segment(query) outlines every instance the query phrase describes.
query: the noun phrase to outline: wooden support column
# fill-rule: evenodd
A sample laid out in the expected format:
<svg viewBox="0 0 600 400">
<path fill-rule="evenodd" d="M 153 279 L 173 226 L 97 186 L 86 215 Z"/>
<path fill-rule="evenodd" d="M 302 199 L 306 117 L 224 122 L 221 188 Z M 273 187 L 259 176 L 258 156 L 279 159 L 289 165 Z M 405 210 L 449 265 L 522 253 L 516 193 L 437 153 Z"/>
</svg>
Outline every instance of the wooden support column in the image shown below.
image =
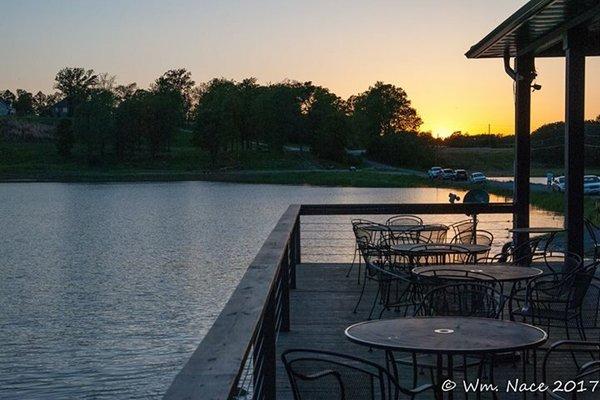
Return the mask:
<svg viewBox="0 0 600 400">
<path fill-rule="evenodd" d="M 584 150 L 584 138 L 585 67 L 584 36 L 582 29 L 576 28 L 567 32 L 563 41 L 566 61 L 566 80 L 565 141 L 565 227 L 567 231 L 567 250 L 583 256 L 584 213 L 583 204 Z"/>
<path fill-rule="evenodd" d="M 533 76 L 534 64 L 534 58 L 532 54 L 529 54 L 516 57 L 515 62 L 516 81 L 515 84 L 515 142 L 514 199 L 513 201 L 515 206 L 513 220 L 513 228 L 524 228 L 529 227 L 530 177 L 530 128 L 531 106 L 531 84 Z M 515 246 L 518 247 L 529 239 L 529 234 L 520 233 L 514 235 Z M 516 254 L 518 258 L 522 258 L 523 255 Z"/>
</svg>

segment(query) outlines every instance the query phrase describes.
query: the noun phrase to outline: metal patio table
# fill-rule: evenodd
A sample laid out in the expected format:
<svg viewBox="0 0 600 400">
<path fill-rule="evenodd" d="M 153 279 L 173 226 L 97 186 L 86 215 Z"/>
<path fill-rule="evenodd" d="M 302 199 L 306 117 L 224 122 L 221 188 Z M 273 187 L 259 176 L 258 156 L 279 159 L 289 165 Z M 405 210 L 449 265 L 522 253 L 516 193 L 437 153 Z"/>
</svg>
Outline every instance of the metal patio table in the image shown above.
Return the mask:
<svg viewBox="0 0 600 400">
<path fill-rule="evenodd" d="M 441 389 L 444 366 L 443 357 L 447 358 L 448 379 L 453 381 L 453 357 L 458 355 L 483 356 L 538 348 L 547 341 L 548 335 L 544 330 L 528 324 L 512 321 L 482 318 L 452 317 L 414 317 L 360 322 L 350 326 L 345 331 L 346 338 L 355 343 L 388 352 L 399 351 L 420 354 L 432 354 L 436 356 L 436 372 L 439 397 L 443 397 Z M 526 367 L 523 359 L 523 379 L 526 380 Z M 448 391 L 448 399 L 453 399 L 453 391 Z"/>
<path fill-rule="evenodd" d="M 442 224 L 433 224 L 411 225 L 390 225 L 376 224 L 370 225 L 366 225 L 361 228 L 365 230 L 376 231 L 388 231 L 394 233 L 422 232 L 436 231 L 443 230 L 447 231 L 450 228 L 446 225 Z"/>
<path fill-rule="evenodd" d="M 463 278 L 472 272 L 478 279 L 484 280 L 488 277 L 496 280 L 500 282 L 516 282 L 530 279 L 543 274 L 543 270 L 532 267 L 520 267 L 505 263 L 496 263 L 492 264 L 450 264 L 429 266 L 417 267 L 412 270 L 413 274 L 429 277 L 434 277 L 440 275 L 445 279 L 451 280 Z"/>
<path fill-rule="evenodd" d="M 438 257 L 443 260 L 442 263 L 446 263 L 446 256 L 455 255 L 467 255 L 469 259 L 476 259 L 476 255 L 485 253 L 490 251 L 491 247 L 492 246 L 476 244 L 453 244 L 420 243 L 416 244 L 398 244 L 390 246 L 391 251 L 397 254 L 407 256 L 409 259 L 411 264 L 415 265 L 414 257 L 421 256 L 427 256 Z M 428 249 L 423 247 L 429 247 Z"/>
</svg>

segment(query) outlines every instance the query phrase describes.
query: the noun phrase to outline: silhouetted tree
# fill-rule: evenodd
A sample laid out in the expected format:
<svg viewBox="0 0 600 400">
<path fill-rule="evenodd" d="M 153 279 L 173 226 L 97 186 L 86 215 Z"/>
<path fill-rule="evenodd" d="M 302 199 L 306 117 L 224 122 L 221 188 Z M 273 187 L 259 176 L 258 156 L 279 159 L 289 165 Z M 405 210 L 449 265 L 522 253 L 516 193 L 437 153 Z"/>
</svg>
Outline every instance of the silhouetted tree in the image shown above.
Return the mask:
<svg viewBox="0 0 600 400">
<path fill-rule="evenodd" d="M 60 156 L 64 159 L 70 158 L 73 146 L 75 141 L 72 124 L 71 120 L 66 118 L 60 120 L 57 125 L 55 131 L 55 144 L 58 152 Z"/>
<path fill-rule="evenodd" d="M 253 114 L 253 103 L 259 91 L 259 86 L 255 78 L 247 78 L 237 85 L 238 99 L 239 132 L 239 138 L 243 149 L 248 149 L 252 141 L 256 142 L 260 136 L 260 132 L 257 125 L 255 123 L 255 117 Z"/>
<path fill-rule="evenodd" d="M 55 77 L 55 88 L 61 92 L 66 99 L 67 97 L 69 104 L 69 112 L 73 113 L 75 108 L 82 102 L 86 101 L 87 97 L 98 83 L 98 77 L 93 70 L 87 70 L 78 67 L 74 68 L 67 67 L 60 70 Z"/>
<path fill-rule="evenodd" d="M 34 113 L 34 100 L 33 96 L 30 92 L 20 89 L 16 89 L 17 96 L 16 100 L 13 104 L 15 111 L 18 116 L 23 116 L 30 115 Z"/>
<path fill-rule="evenodd" d="M 34 110 L 37 115 L 42 115 L 45 113 L 48 106 L 48 96 L 46 96 L 43 92 L 39 91 L 33 96 L 33 104 Z"/>
<path fill-rule="evenodd" d="M 223 151 L 233 148 L 235 142 L 240 140 L 241 136 L 240 129 L 238 88 L 233 81 L 222 79 L 213 79 L 206 87 L 196 109 L 195 131 L 195 143 L 208 151 L 214 159 Z"/>
<path fill-rule="evenodd" d="M 308 128 L 311 140 L 311 147 L 314 154 L 321 158 L 342 162 L 346 160 L 346 151 L 345 149 L 347 141 L 348 121 L 345 111 L 345 103 L 337 96 L 326 89 L 321 87 L 315 87 L 311 95 L 306 114 L 307 116 Z"/>
<path fill-rule="evenodd" d="M 148 110 L 146 98 L 151 94 L 141 89 L 129 94 L 116 88 L 121 100 L 115 112 L 115 126 L 113 143 L 117 159 L 121 161 L 132 159 L 141 148 L 142 143 L 148 129 L 147 108 Z"/>
<path fill-rule="evenodd" d="M 114 92 L 116 85 L 116 77 L 117 76 L 106 73 L 101 73 L 97 75 L 97 81 L 95 85 L 96 88 L 112 92 Z"/>
<path fill-rule="evenodd" d="M 381 82 L 377 82 L 366 91 L 349 99 L 352 115 L 353 124 L 359 138 L 369 147 L 374 141 L 378 137 L 403 131 L 417 131 L 423 122 L 411 104 L 406 93 L 402 88 Z"/>
<path fill-rule="evenodd" d="M 8 89 L 6 90 L 0 94 L 0 99 L 4 101 L 6 103 L 12 106 L 16 100 L 16 95 Z"/>
<path fill-rule="evenodd" d="M 195 83 L 191 77 L 191 73 L 183 68 L 180 69 L 175 69 L 167 71 L 155 81 L 154 87 L 155 91 L 162 92 L 177 92 L 181 98 L 184 113 L 186 117 L 189 117 L 192 106 L 192 100 L 193 90 Z"/>
<path fill-rule="evenodd" d="M 381 162 L 401 167 L 428 167 L 434 160 L 435 151 L 434 146 L 435 142 L 430 133 L 404 132 L 396 132 L 396 133 L 378 137 L 374 139 L 374 143 L 369 151 L 369 155 L 375 159 Z"/>
<path fill-rule="evenodd" d="M 144 97 L 147 113 L 147 129 L 145 132 L 145 138 L 149 146 L 150 153 L 153 158 L 157 157 L 159 153 L 169 151 L 174 135 L 182 124 L 184 120 L 184 115 L 182 99 L 176 92 L 170 91 L 159 91 L 151 93 Z"/>
<path fill-rule="evenodd" d="M 74 112 L 74 130 L 76 135 L 86 147 L 86 153 L 89 164 L 99 164 L 103 162 L 110 139 L 113 135 L 114 121 L 114 115 L 113 113 L 115 101 L 114 95 L 110 92 L 105 90 L 95 90 L 90 94 L 89 98 L 81 103 Z"/>
<path fill-rule="evenodd" d="M 532 160 L 550 166 L 563 166 L 564 162 L 564 135 L 565 129 L 564 122 L 556 122 L 547 124 L 541 126 L 531 134 Z M 584 131 L 585 151 L 584 158 L 586 166 L 600 166 L 600 121 L 596 120 L 587 120 L 584 125 L 585 133 Z"/>
<path fill-rule="evenodd" d="M 491 147 L 495 148 L 500 147 L 511 147 L 514 143 L 514 136 L 510 135 L 484 134 L 465 134 L 460 131 L 456 131 L 448 137 L 439 140 L 439 143 L 444 146 L 461 148 L 472 147 Z"/>
<path fill-rule="evenodd" d="M 114 89 L 114 93 L 116 97 L 119 102 L 123 101 L 133 96 L 136 92 L 138 90 L 137 83 L 131 83 L 127 85 L 117 85 Z"/>
</svg>

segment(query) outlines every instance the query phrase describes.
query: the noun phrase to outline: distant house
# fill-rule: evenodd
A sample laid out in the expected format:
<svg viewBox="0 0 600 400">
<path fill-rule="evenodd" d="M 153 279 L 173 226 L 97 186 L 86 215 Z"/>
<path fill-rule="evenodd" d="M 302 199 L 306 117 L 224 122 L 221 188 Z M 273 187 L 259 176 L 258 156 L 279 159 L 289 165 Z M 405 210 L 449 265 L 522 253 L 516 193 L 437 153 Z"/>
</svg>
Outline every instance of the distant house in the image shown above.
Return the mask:
<svg viewBox="0 0 600 400">
<path fill-rule="evenodd" d="M 3 100 L 0 100 L 0 116 L 5 116 L 14 114 L 14 111 L 11 105 Z"/>
<path fill-rule="evenodd" d="M 60 117 L 60 118 L 69 116 L 70 112 L 71 102 L 69 98 L 65 98 L 57 102 L 52 106 L 51 107 L 51 112 L 52 116 L 56 117 Z"/>
</svg>

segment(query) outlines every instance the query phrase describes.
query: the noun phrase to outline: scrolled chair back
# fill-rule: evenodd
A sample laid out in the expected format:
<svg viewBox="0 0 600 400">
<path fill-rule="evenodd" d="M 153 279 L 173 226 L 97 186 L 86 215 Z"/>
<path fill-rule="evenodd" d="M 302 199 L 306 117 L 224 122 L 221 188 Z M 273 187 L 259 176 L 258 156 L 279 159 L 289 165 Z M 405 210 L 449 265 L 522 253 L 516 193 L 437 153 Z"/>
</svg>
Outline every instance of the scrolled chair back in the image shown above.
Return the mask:
<svg viewBox="0 0 600 400">
<path fill-rule="evenodd" d="M 467 220 L 462 220 L 454 223 L 449 226 L 453 231 L 455 236 L 462 233 L 470 231 L 472 231 L 474 227 L 474 224 L 472 219 L 465 219 Z"/>
<path fill-rule="evenodd" d="M 449 258 L 453 258 L 456 256 L 463 256 L 464 262 L 470 258 L 470 253 L 469 249 L 462 245 L 458 244 L 436 243 L 425 243 L 416 245 L 411 248 L 411 253 L 417 265 L 432 265 L 446 263 Z"/>
<path fill-rule="evenodd" d="M 572 292 L 570 295 L 570 308 L 577 308 L 582 307 L 591 285 L 595 278 L 596 271 L 599 263 L 596 259 L 586 266 L 582 266 L 573 270 L 570 274 L 572 277 Z"/>
<path fill-rule="evenodd" d="M 420 217 L 413 215 L 397 215 L 387 218 L 386 225 L 393 225 L 410 226 L 423 225 L 423 221 Z"/>
<path fill-rule="evenodd" d="M 450 316 L 491 318 L 498 319 L 502 313 L 506 299 L 502 292 L 489 285 L 475 281 L 446 284 L 432 289 L 424 295 L 420 304 L 415 312 L 415 316 Z"/>
<path fill-rule="evenodd" d="M 384 367 L 370 361 L 354 356 L 327 351 L 307 349 L 291 349 L 283 352 L 281 358 L 290 382 L 291 389 L 295 400 L 320 400 L 324 399 L 339 400 L 393 400 L 401 398 L 401 395 L 411 399 L 418 393 L 433 389 L 433 385 L 428 385 L 415 389 L 407 389 L 399 385 L 396 380 Z"/>
<path fill-rule="evenodd" d="M 595 274 L 598 266 L 598 262 L 594 261 L 584 267 L 581 257 L 572 253 L 568 253 L 564 255 L 564 270 L 567 272 L 551 272 L 532 279 L 527 285 L 527 303 L 525 308 L 529 310 L 534 316 L 538 313 L 553 310 L 558 313 L 565 312 L 579 312 L 584 304 L 586 297 L 595 278 Z"/>
<path fill-rule="evenodd" d="M 533 259 L 539 257 L 543 258 L 544 254 L 538 251 L 542 237 L 541 236 L 531 238 L 522 244 L 515 246 L 514 242 L 508 242 L 503 245 L 500 253 L 497 254 L 487 260 L 489 262 L 510 263 L 516 265 L 529 265 L 535 260 Z"/>
</svg>

